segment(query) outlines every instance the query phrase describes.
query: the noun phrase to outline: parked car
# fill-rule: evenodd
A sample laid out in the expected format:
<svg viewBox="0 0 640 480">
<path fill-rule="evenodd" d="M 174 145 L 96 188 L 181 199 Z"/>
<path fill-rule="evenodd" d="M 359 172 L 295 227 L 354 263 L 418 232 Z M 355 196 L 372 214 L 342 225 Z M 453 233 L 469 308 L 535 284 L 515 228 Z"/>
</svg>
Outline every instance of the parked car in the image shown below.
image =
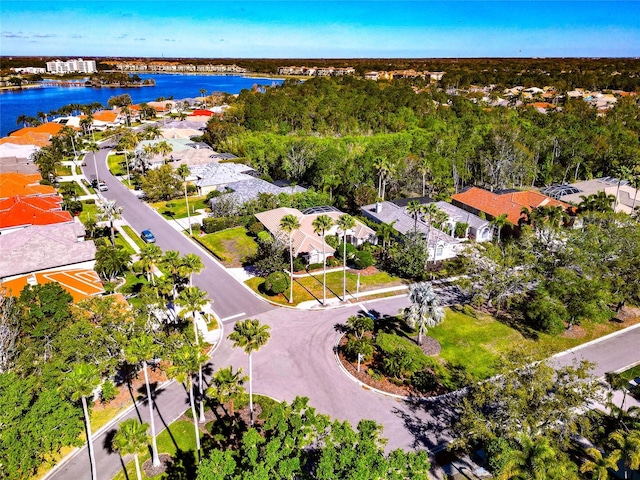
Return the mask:
<svg viewBox="0 0 640 480">
<path fill-rule="evenodd" d="M 98 190 L 101 191 L 107 191 L 108 189 L 108 185 L 104 182 L 100 181 L 98 185 Z"/>
<path fill-rule="evenodd" d="M 141 239 L 147 243 L 154 243 L 156 242 L 156 238 L 150 230 L 143 230 L 141 233 Z"/>
</svg>

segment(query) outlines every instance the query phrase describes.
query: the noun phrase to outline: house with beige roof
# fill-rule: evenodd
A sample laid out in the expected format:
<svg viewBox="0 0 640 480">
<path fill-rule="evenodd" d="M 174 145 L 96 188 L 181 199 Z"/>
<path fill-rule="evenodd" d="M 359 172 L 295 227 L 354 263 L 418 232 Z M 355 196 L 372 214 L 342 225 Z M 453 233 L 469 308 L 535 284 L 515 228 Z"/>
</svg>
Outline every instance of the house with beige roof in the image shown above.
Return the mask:
<svg viewBox="0 0 640 480">
<path fill-rule="evenodd" d="M 58 224 L 26 227 L 21 230 L 20 234 L 0 235 L 0 281 L 8 281 L 20 276 L 41 272 L 64 269 L 93 269 L 95 262 L 96 247 L 93 241 L 84 241 L 85 231 L 81 223 L 76 222 Z"/>
<path fill-rule="evenodd" d="M 256 217 L 274 237 L 281 239 L 288 244 L 288 234 L 280 229 L 280 222 L 285 215 L 294 215 L 298 220 L 300 228 L 293 232 L 292 241 L 294 258 L 300 255 L 307 259 L 308 263 L 322 263 L 325 258 L 323 258 L 323 250 L 326 257 L 332 256 L 336 250 L 327 243 L 322 236 L 314 231 L 313 222 L 317 217 L 324 214 L 332 218 L 334 225 L 327 231 L 325 236 L 336 235 L 343 236 L 335 223 L 344 214 L 333 207 L 325 206 L 306 209 L 302 212 L 294 208 L 284 207 L 256 214 Z M 351 230 L 347 231 L 346 240 L 357 247 L 366 242 L 375 243 L 377 240 L 375 231 L 356 220 L 356 226 Z"/>
</svg>

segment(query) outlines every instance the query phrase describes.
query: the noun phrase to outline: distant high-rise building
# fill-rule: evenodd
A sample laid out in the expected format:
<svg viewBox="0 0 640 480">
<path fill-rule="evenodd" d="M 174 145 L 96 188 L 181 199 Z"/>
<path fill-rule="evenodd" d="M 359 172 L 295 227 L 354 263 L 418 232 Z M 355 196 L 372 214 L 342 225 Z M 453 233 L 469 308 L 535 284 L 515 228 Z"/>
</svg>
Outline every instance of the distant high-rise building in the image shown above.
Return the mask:
<svg viewBox="0 0 640 480">
<path fill-rule="evenodd" d="M 94 60 L 84 60 L 81 58 L 65 61 L 58 60 L 47 62 L 47 72 L 54 73 L 92 73 L 96 71 L 96 64 Z"/>
</svg>

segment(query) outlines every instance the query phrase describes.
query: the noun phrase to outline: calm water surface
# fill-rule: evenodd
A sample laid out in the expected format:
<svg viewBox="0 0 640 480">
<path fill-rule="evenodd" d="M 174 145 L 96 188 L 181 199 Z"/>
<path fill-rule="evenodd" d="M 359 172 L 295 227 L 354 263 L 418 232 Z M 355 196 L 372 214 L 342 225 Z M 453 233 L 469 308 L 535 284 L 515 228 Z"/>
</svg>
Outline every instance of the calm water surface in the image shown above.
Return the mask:
<svg viewBox="0 0 640 480">
<path fill-rule="evenodd" d="M 6 136 L 12 131 L 23 126 L 15 123 L 19 115 L 36 116 L 39 111 L 46 113 L 72 103 L 85 104 L 99 102 L 106 106 L 110 97 L 127 93 L 131 96 L 133 103 L 153 101 L 160 97 L 179 99 L 198 97 L 202 88 L 209 93 L 216 91 L 234 94 L 238 93 L 243 89 L 249 89 L 256 84 L 268 86 L 282 83 L 282 80 L 225 75 L 141 74 L 142 79 L 153 78 L 156 82 L 155 87 L 113 88 L 66 87 L 50 87 L 32 88 L 14 91 L 0 91 L 0 136 Z"/>
</svg>

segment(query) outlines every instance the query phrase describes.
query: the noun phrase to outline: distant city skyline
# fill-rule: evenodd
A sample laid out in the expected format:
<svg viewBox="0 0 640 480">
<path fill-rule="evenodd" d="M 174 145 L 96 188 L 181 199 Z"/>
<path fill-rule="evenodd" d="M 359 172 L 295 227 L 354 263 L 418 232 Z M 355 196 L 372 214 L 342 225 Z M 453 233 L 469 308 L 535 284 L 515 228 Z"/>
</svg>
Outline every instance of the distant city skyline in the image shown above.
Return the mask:
<svg viewBox="0 0 640 480">
<path fill-rule="evenodd" d="M 198 57 L 221 58 L 291 58 L 514 57 L 640 57 L 640 1 L 573 1 L 385 1 L 381 0 L 332 2 L 308 0 L 288 1 L 211 1 L 95 0 L 27 1 L 1 0 L 0 9 L 2 20 L 0 55 L 84 56 Z"/>
</svg>

